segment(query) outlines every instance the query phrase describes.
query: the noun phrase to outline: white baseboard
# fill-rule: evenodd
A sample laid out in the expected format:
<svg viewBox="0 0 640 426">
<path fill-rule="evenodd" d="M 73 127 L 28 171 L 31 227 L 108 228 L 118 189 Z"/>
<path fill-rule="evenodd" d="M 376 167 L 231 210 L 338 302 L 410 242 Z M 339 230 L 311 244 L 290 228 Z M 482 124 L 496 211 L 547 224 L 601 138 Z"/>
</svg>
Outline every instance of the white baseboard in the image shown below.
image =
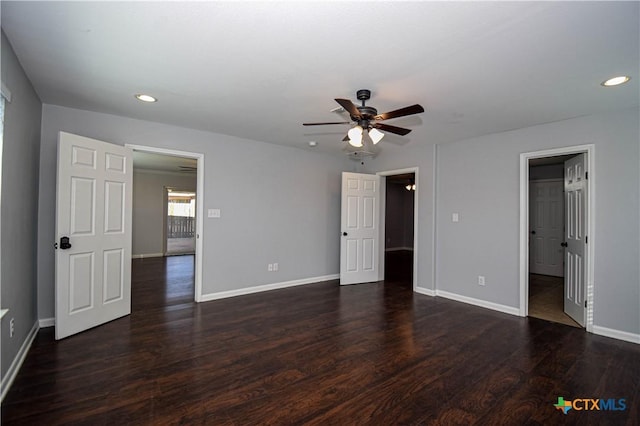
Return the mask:
<svg viewBox="0 0 640 426">
<path fill-rule="evenodd" d="M 338 274 L 331 274 L 333 275 L 328 275 L 276 283 L 238 289 L 207 294 L 203 294 L 199 301 L 203 302 L 249 294 L 302 285 L 315 283 L 337 279 L 341 276 Z"/>
<path fill-rule="evenodd" d="M 413 251 L 413 247 L 395 247 L 393 248 L 387 248 L 386 247 L 385 252 L 404 251 Z"/>
<path fill-rule="evenodd" d="M 414 292 L 424 295 L 429 296 L 436 296 L 436 291 L 433 290 L 420 287 L 415 287 L 414 290 Z"/>
<path fill-rule="evenodd" d="M 55 326 L 55 318 L 46 318 L 44 319 L 39 319 L 39 327 L 42 328 L 52 327 Z"/>
<path fill-rule="evenodd" d="M 509 306 L 474 298 L 469 297 L 441 290 L 436 290 L 436 296 L 442 297 L 453 300 L 489 309 L 513 315 L 520 316 L 519 308 Z"/>
<path fill-rule="evenodd" d="M 164 254 L 162 253 L 150 253 L 148 254 L 134 254 L 132 255 L 132 259 L 152 258 L 157 257 L 164 257 Z"/>
<path fill-rule="evenodd" d="M 595 334 L 603 336 L 621 340 L 633 343 L 640 344 L 640 334 L 637 334 L 618 330 L 600 326 L 594 325 L 593 324 L 592 329 L 593 334 Z"/>
<path fill-rule="evenodd" d="M 0 397 L 0 401 L 1 403 L 4 399 L 24 361 L 31 346 L 36 336 L 39 329 L 38 321 L 36 321 L 27 336 L 6 373 L 2 378 L 0 385 L 1 390 Z"/>
</svg>

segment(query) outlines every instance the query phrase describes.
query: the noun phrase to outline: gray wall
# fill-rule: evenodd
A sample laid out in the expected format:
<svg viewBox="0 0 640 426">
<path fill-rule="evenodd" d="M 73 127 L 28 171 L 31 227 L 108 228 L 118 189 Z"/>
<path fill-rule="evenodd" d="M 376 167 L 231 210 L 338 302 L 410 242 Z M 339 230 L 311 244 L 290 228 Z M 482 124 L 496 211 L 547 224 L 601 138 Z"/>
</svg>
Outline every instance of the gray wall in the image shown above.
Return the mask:
<svg viewBox="0 0 640 426">
<path fill-rule="evenodd" d="M 148 170 L 139 170 L 134 168 L 133 185 L 133 218 L 132 255 L 145 255 L 163 253 L 163 229 L 166 223 L 164 215 L 164 197 L 165 187 L 171 187 L 182 190 L 191 191 L 196 191 L 197 181 L 195 174 L 184 174 L 161 172 L 156 172 Z"/>
<path fill-rule="evenodd" d="M 428 290 L 442 290 L 464 296 L 517 308 L 519 304 L 519 153 L 595 143 L 596 180 L 595 211 L 597 251 L 595 255 L 594 325 L 632 333 L 640 334 L 640 246 L 639 196 L 640 192 L 639 159 L 639 112 L 637 108 L 574 119 L 440 145 L 435 148 L 437 160 L 437 191 L 433 193 L 434 150 L 427 141 L 415 140 L 401 148 L 385 147 L 385 152 L 367 164 L 368 171 L 383 171 L 419 166 L 419 237 L 418 286 Z M 431 279 L 434 274 L 431 246 L 436 238 L 436 283 Z M 477 275 L 486 275 L 486 287 L 477 286 Z M 436 228 L 431 225 L 433 209 L 437 203 Z M 453 212 L 460 213 L 460 221 L 454 224 L 450 218 Z"/>
<path fill-rule="evenodd" d="M 639 117 L 637 108 L 604 115 L 585 117 L 467 140 L 439 147 L 438 171 L 437 246 L 438 289 L 466 296 L 515 307 L 519 304 L 518 254 L 519 224 L 519 153 L 586 144 L 595 144 L 595 234 L 592 241 L 597 241 L 594 268 L 594 325 L 634 333 L 640 333 L 640 290 L 638 261 L 640 240 L 638 215 L 639 209 Z M 486 287 L 477 286 L 477 275 L 486 275 Z M 454 211 L 460 213 L 460 223 L 452 223 L 451 215 Z M 463 163 L 464 173 L 459 172 Z"/>
<path fill-rule="evenodd" d="M 54 317 L 54 255 L 51 245 L 54 237 L 55 167 L 57 132 L 64 131 L 123 145 L 127 143 L 201 153 L 205 155 L 205 173 L 204 208 L 221 208 L 221 219 L 204 219 L 203 252 L 203 293 L 205 294 L 339 273 L 339 249 L 341 172 L 352 165 L 347 158 L 331 157 L 324 154 L 156 123 L 44 104 L 41 146 L 38 275 L 38 307 L 40 318 Z M 267 272 L 267 263 L 279 262 L 279 272 Z"/>
<path fill-rule="evenodd" d="M 5 103 L 2 162 L 1 240 L 1 260 L 0 271 L 2 308 L 9 308 L 9 313 L 2 319 L 1 340 L 1 374 L 3 378 L 33 326 L 37 322 L 36 299 L 37 295 L 36 280 L 36 233 L 41 113 L 42 107 L 40 100 L 25 74 L 3 32 L 1 38 L 1 79 L 12 93 L 12 103 Z M 11 317 L 15 319 L 15 334 L 13 338 L 9 338 L 9 322 Z"/>
</svg>

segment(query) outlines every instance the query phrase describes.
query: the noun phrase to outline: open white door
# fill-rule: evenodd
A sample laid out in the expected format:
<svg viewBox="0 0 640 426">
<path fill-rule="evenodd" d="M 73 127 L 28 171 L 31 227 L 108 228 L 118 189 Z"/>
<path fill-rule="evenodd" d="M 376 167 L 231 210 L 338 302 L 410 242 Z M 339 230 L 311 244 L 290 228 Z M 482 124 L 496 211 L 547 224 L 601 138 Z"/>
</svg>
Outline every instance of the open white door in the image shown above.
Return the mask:
<svg viewBox="0 0 640 426">
<path fill-rule="evenodd" d="M 56 228 L 57 247 L 56 254 L 56 307 L 55 330 L 57 340 L 129 314 L 131 307 L 132 151 L 128 148 L 60 131 L 58 141 Z"/>
<path fill-rule="evenodd" d="M 378 281 L 379 224 L 380 177 L 376 175 L 343 172 L 342 179 L 341 225 L 340 282 L 341 285 Z"/>
<path fill-rule="evenodd" d="M 586 228 L 587 184 L 586 157 L 584 153 L 565 161 L 565 212 L 566 216 L 565 233 L 565 287 L 564 312 L 582 326 L 585 325 L 586 300 L 585 281 L 587 266 L 585 260 L 587 237 L 585 233 Z"/>
</svg>

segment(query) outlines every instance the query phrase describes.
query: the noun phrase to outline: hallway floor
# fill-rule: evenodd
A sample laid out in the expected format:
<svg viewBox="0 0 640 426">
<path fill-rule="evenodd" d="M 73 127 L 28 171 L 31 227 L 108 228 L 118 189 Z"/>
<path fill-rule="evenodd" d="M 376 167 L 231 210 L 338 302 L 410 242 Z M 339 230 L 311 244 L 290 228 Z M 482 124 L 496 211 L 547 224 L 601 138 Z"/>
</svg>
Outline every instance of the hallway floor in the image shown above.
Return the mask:
<svg viewBox="0 0 640 426">
<path fill-rule="evenodd" d="M 564 312 L 564 281 L 563 277 L 557 277 L 542 275 L 530 274 L 529 289 L 529 316 L 576 327 L 582 327 Z"/>
</svg>

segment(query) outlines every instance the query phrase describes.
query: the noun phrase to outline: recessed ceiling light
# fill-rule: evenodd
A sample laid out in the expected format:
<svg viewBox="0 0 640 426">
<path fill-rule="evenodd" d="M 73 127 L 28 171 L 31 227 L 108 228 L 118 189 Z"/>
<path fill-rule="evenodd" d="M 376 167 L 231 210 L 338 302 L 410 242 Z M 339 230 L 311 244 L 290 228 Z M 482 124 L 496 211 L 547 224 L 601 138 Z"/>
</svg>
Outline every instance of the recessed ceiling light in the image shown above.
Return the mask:
<svg viewBox="0 0 640 426">
<path fill-rule="evenodd" d="M 308 144 L 310 147 L 314 147 L 317 146 L 317 142 L 315 141 L 309 141 Z"/>
<path fill-rule="evenodd" d="M 627 76 L 616 76 L 618 77 L 611 78 L 601 83 L 602 86 L 609 87 L 615 86 L 628 82 L 631 78 Z"/>
<path fill-rule="evenodd" d="M 135 97 L 137 99 L 144 102 L 152 103 L 157 101 L 158 100 L 154 97 L 149 95 L 143 94 L 136 94 Z"/>
</svg>

